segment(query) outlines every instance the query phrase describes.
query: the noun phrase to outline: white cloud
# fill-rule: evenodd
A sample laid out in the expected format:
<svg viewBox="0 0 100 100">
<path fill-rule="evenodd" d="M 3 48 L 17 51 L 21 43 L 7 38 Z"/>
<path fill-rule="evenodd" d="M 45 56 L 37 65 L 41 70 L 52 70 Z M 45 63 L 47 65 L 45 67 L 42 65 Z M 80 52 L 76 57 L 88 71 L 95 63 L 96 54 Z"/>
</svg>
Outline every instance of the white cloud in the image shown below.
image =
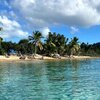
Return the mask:
<svg viewBox="0 0 100 100">
<path fill-rule="evenodd" d="M 0 0 L 0 6 L 4 6 L 5 4 L 5 9 L 2 9 L 0 11 L 0 20 L 3 24 L 3 26 L 4 30 L 2 34 L 0 34 L 3 38 L 20 38 L 18 39 L 24 38 L 28 36 L 28 32 L 23 31 L 21 27 L 25 28 L 33 30 L 36 29 L 41 29 L 40 31 L 42 32 L 44 37 L 45 37 L 49 34 L 47 33 L 51 30 L 48 28 L 51 28 L 58 25 L 62 25 L 69 26 L 71 30 L 71 33 L 76 33 L 80 30 L 77 28 L 84 27 L 89 27 L 97 25 L 100 25 L 100 0 L 62 0 L 10 0 L 7 2 L 8 0 Z M 22 26 L 18 23 L 18 21 L 24 23 Z M 9 10 L 6 9 L 8 7 Z M 2 16 L 4 17 L 1 17 Z"/>
<path fill-rule="evenodd" d="M 24 20 L 25 20 L 30 23 L 30 26 L 39 27 L 48 27 L 52 25 L 52 26 L 59 25 L 73 26 L 78 27 L 89 27 L 97 25 L 100 25 L 100 0 L 94 1 L 96 0 L 15 0 L 11 1 L 11 6 L 15 9 L 17 9 L 19 13 L 23 16 Z"/>
<path fill-rule="evenodd" d="M 71 30 L 70 33 L 73 34 L 78 32 L 80 30 L 78 28 L 71 26 L 70 29 Z"/>
<path fill-rule="evenodd" d="M 51 30 L 47 27 L 43 28 L 40 30 L 42 32 L 42 36 L 45 37 L 47 37 L 50 31 Z"/>
<path fill-rule="evenodd" d="M 18 39 L 26 38 L 28 36 L 28 32 L 23 31 L 21 28 L 21 26 L 17 21 L 8 19 L 6 16 L 0 16 L 0 21 L 2 24 L 3 30 L 1 34 L 0 33 L 0 37 L 3 37 L 5 40 L 7 38 L 8 39 L 20 38 Z"/>
</svg>

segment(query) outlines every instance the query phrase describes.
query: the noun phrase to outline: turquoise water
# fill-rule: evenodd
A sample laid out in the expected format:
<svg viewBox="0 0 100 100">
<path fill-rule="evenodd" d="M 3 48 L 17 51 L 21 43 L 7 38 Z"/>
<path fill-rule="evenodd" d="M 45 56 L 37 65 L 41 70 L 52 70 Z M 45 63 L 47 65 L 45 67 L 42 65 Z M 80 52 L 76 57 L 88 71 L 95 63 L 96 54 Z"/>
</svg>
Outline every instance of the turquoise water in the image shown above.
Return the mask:
<svg viewBox="0 0 100 100">
<path fill-rule="evenodd" d="M 0 100 L 100 100 L 100 59 L 93 59 L 89 60 L 79 60 L 55 61 L 49 61 L 25 62 L 14 62 L 0 63 Z"/>
</svg>

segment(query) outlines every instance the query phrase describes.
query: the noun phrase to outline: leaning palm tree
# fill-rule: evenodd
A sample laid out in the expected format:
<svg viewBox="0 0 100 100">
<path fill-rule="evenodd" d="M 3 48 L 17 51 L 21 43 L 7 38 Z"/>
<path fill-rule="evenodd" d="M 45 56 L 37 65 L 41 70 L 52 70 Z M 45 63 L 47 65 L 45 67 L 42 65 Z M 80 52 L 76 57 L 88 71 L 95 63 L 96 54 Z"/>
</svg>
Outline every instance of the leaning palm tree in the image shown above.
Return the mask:
<svg viewBox="0 0 100 100">
<path fill-rule="evenodd" d="M 33 31 L 33 35 L 28 37 L 30 42 L 34 44 L 35 48 L 34 46 L 35 50 L 34 48 L 34 55 L 36 55 L 37 51 L 37 47 L 39 47 L 41 51 L 43 48 L 41 40 L 42 36 L 42 35 L 39 31 L 35 31 L 34 33 Z"/>
</svg>

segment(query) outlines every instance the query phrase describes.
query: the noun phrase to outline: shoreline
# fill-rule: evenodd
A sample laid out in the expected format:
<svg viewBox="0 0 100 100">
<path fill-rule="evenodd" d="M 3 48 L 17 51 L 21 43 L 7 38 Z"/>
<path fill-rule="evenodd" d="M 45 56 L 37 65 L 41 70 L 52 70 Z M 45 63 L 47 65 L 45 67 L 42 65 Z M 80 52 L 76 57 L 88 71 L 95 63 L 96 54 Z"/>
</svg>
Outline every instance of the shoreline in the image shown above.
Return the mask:
<svg viewBox="0 0 100 100">
<path fill-rule="evenodd" d="M 100 58 L 100 57 L 96 57 L 86 56 L 80 56 L 66 57 L 62 57 L 62 55 L 60 59 L 59 58 L 55 58 L 46 56 L 43 56 L 43 59 L 41 55 L 37 55 L 39 56 L 35 56 L 35 59 L 27 59 L 29 58 L 23 59 L 18 59 L 21 57 L 15 56 L 11 56 L 7 57 L 3 56 L 0 56 L 0 62 L 4 62 L 13 61 L 33 61 L 46 60 L 50 61 L 49 60 L 51 61 L 52 60 L 72 60 L 83 59 L 91 59 Z"/>
</svg>

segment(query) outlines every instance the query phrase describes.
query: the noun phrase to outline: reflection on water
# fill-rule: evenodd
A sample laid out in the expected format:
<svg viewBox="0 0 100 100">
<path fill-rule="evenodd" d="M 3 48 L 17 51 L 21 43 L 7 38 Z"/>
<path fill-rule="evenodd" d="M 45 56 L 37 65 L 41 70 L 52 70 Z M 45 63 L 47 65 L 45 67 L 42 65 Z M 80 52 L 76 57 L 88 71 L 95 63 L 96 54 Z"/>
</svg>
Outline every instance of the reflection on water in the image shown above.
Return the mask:
<svg viewBox="0 0 100 100">
<path fill-rule="evenodd" d="M 93 59 L 91 60 L 79 60 L 55 61 L 49 61 L 32 62 L 19 62 L 13 63 L 9 62 L 5 63 L 0 63 L 0 100 L 100 100 L 100 59 Z"/>
</svg>

